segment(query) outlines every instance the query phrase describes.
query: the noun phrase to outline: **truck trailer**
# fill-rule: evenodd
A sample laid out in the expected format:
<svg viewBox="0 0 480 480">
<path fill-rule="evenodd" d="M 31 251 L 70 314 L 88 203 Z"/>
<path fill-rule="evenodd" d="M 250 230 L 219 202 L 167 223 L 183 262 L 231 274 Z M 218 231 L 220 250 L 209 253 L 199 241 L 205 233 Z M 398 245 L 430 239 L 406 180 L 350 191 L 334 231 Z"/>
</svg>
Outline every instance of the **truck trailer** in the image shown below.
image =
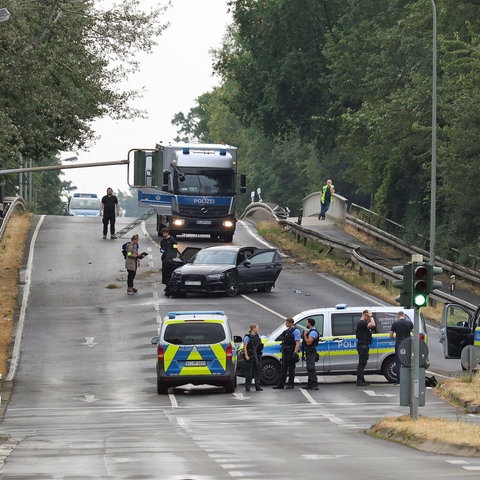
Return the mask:
<svg viewBox="0 0 480 480">
<path fill-rule="evenodd" d="M 160 143 L 153 149 L 138 149 L 129 151 L 129 159 L 133 156 L 134 187 L 138 188 L 138 200 L 141 205 L 156 210 L 157 218 L 157 231 L 160 236 L 162 228 L 167 227 L 173 236 L 185 234 L 207 234 L 214 239 L 222 239 L 226 242 L 232 241 L 236 226 L 236 199 L 238 185 L 241 194 L 246 191 L 246 179 L 244 174 L 237 177 L 237 147 L 220 144 L 174 144 L 164 145 Z"/>
</svg>

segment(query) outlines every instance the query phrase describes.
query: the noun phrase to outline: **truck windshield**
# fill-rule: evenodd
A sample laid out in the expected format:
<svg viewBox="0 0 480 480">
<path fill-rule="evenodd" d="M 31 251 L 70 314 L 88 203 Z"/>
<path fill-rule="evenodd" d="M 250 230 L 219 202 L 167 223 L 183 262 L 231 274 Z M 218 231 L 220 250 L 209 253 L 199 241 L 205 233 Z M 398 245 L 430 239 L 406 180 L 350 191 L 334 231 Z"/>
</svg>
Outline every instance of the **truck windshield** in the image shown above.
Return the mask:
<svg viewBox="0 0 480 480">
<path fill-rule="evenodd" d="M 212 170 L 208 171 L 204 170 L 200 171 L 190 172 L 186 169 L 182 169 L 183 177 L 181 181 L 177 173 L 174 174 L 174 189 L 176 194 L 193 195 L 234 196 L 234 175 L 231 170 L 227 171 Z"/>
</svg>

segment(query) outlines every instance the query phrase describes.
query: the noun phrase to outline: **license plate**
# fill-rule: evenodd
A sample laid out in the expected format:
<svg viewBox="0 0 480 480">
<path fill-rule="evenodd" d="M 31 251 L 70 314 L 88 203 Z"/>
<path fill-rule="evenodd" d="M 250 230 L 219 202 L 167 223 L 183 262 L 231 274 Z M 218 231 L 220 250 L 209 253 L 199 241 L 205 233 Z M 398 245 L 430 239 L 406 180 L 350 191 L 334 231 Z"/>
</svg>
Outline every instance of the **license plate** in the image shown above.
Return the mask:
<svg viewBox="0 0 480 480">
<path fill-rule="evenodd" d="M 201 286 L 201 281 L 192 281 L 187 280 L 183 283 L 187 286 Z"/>
<path fill-rule="evenodd" d="M 206 366 L 206 361 L 185 361 L 185 364 L 183 364 L 187 367 L 205 366 Z"/>
<path fill-rule="evenodd" d="M 212 222 L 209 220 L 199 220 L 198 219 L 197 224 L 202 225 L 211 225 Z"/>
</svg>

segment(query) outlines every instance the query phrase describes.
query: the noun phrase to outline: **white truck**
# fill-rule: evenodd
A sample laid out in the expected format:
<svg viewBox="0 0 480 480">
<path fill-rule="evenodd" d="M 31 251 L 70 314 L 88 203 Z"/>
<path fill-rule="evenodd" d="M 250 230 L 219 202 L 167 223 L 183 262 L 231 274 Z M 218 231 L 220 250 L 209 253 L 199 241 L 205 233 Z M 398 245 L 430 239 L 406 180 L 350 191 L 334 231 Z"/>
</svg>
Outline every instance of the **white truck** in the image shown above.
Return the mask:
<svg viewBox="0 0 480 480">
<path fill-rule="evenodd" d="M 237 184 L 242 194 L 246 191 L 246 176 L 241 174 L 237 180 L 237 148 L 221 144 L 158 144 L 155 149 L 138 149 L 129 151 L 129 163 L 132 156 L 134 165 L 133 172 L 133 187 L 138 188 L 138 202 L 146 207 L 155 208 L 157 215 L 157 229 L 159 236 L 162 228 L 167 227 L 172 235 L 177 236 L 183 234 L 209 234 L 211 238 L 219 238 L 231 243 L 236 226 L 236 206 Z"/>
</svg>

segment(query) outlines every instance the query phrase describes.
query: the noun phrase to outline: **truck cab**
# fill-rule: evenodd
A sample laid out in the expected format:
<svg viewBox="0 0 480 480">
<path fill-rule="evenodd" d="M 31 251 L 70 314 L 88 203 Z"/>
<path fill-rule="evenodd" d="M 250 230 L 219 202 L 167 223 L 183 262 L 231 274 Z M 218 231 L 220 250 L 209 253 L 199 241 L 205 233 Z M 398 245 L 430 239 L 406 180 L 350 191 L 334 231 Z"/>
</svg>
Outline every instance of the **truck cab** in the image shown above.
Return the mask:
<svg viewBox="0 0 480 480">
<path fill-rule="evenodd" d="M 172 235 L 176 236 L 184 234 L 208 234 L 212 238 L 219 238 L 227 242 L 232 242 L 236 224 L 237 168 L 237 148 L 221 144 L 182 144 L 168 145 L 158 144 L 154 151 L 140 150 L 133 151 L 134 171 L 134 187 L 139 189 L 138 194 L 139 203 L 155 209 L 157 213 L 157 229 L 159 236 L 162 228 L 167 227 Z M 246 189 L 245 175 L 240 175 L 240 193 L 244 193 Z"/>
</svg>

